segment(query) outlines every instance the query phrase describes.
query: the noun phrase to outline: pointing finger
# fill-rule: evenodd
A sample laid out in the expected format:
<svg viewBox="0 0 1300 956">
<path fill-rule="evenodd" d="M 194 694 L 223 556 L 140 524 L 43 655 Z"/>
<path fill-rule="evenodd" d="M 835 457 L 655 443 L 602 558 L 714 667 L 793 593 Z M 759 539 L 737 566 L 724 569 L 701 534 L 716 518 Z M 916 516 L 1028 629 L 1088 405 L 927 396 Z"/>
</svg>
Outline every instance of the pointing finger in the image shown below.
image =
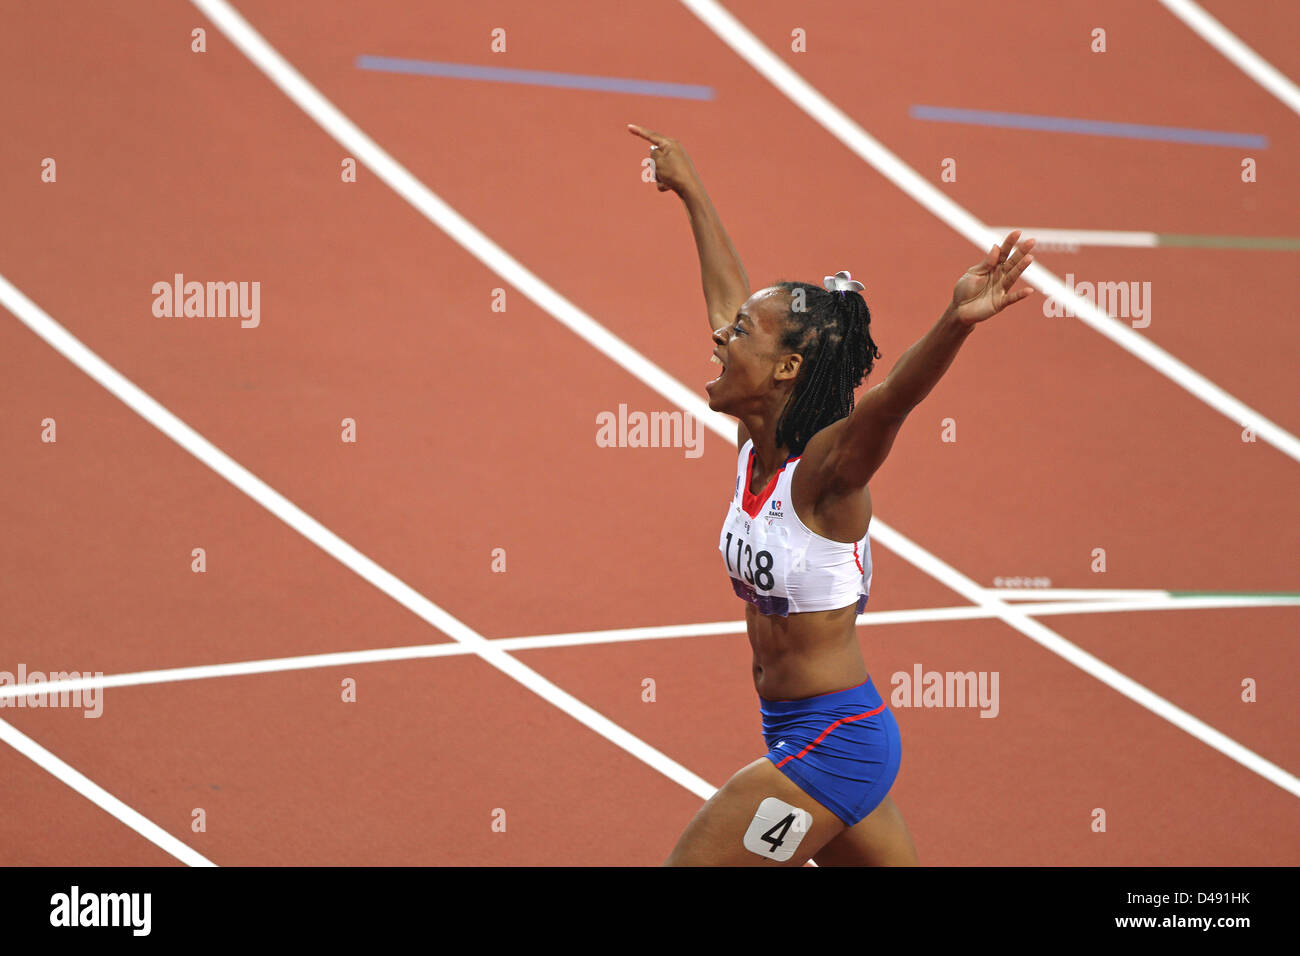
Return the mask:
<svg viewBox="0 0 1300 956">
<path fill-rule="evenodd" d="M 628 129 L 632 134 L 649 141 L 653 144 L 659 146 L 663 146 L 668 142 L 668 138 L 658 133 L 633 124 L 627 124 Z"/>
</svg>

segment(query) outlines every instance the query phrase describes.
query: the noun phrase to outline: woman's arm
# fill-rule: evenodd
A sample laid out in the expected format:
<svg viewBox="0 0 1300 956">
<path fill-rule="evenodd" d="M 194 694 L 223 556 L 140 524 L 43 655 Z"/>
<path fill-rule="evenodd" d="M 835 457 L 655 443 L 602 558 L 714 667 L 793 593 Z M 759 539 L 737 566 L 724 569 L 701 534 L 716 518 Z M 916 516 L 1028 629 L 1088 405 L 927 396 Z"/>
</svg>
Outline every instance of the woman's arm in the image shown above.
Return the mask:
<svg viewBox="0 0 1300 956">
<path fill-rule="evenodd" d="M 687 210 L 699 257 L 703 289 L 711 327 L 715 330 L 730 325 L 750 293 L 748 279 L 741 261 L 718 216 L 687 153 L 677 141 L 629 123 L 629 132 L 650 142 L 658 187 L 661 192 L 671 190 L 678 194 Z"/>
<path fill-rule="evenodd" d="M 1017 244 L 1018 230 L 1009 234 L 1001 246 L 994 245 L 984 259 L 966 271 L 954 289 L 953 299 L 935 325 L 902 355 L 883 382 L 868 391 L 847 418 L 825 430 L 821 449 L 809 448 L 820 461 L 818 495 L 844 493 L 864 487 L 884 461 L 906 416 L 928 395 L 955 359 L 957 352 L 976 325 L 1032 293 L 1028 286 L 1012 291 L 1017 279 L 1034 258 L 1028 254 L 1036 242 L 1031 238 Z"/>
</svg>

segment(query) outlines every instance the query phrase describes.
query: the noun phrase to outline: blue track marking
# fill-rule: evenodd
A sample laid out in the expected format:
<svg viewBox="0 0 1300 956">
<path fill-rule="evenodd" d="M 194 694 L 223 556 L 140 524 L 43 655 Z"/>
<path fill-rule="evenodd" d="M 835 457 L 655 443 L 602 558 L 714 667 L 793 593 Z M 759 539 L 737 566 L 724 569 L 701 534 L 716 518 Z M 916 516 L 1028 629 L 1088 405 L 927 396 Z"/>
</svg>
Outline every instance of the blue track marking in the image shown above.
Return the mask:
<svg viewBox="0 0 1300 956">
<path fill-rule="evenodd" d="M 1262 135 L 1070 118 L 917 105 L 911 107 L 910 116 L 923 120 L 1008 128 L 1207 145 L 1264 149 L 1268 147 L 1268 137 Z"/>
<path fill-rule="evenodd" d="M 701 100 L 713 100 L 714 88 L 705 86 L 532 70 L 502 68 L 442 62 L 363 55 L 357 58 L 356 65 L 359 69 L 419 75 L 622 93 Z"/>
</svg>

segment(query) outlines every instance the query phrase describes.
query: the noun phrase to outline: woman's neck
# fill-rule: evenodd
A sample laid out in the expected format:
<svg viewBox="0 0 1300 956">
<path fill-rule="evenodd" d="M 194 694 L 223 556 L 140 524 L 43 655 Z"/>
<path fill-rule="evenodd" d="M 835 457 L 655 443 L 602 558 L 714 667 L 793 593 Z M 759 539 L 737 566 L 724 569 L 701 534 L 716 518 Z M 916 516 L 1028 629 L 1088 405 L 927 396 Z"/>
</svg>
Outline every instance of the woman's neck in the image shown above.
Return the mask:
<svg viewBox="0 0 1300 956">
<path fill-rule="evenodd" d="M 753 419 L 742 419 L 753 443 L 755 462 L 754 475 L 769 476 L 777 471 L 785 463 L 789 456 L 789 449 L 777 443 L 775 420 Z"/>
</svg>

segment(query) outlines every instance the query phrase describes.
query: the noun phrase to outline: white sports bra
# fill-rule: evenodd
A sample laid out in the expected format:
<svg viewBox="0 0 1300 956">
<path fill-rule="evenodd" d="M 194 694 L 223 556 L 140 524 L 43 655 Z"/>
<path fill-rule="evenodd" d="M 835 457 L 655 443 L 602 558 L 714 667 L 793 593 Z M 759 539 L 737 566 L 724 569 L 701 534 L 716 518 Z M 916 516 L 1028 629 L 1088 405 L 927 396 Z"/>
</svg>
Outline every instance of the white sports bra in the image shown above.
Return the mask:
<svg viewBox="0 0 1300 956">
<path fill-rule="evenodd" d="M 736 489 L 718 543 L 735 593 L 766 615 L 781 615 L 839 608 L 856 603 L 858 614 L 864 610 L 869 594 L 872 570 L 868 535 L 853 543 L 836 542 L 821 536 L 807 528 L 795 513 L 791 494 L 792 479 L 800 457 L 791 457 L 763 491 L 756 495 L 749 493 L 754 459 L 751 439 L 738 452 Z"/>
</svg>

